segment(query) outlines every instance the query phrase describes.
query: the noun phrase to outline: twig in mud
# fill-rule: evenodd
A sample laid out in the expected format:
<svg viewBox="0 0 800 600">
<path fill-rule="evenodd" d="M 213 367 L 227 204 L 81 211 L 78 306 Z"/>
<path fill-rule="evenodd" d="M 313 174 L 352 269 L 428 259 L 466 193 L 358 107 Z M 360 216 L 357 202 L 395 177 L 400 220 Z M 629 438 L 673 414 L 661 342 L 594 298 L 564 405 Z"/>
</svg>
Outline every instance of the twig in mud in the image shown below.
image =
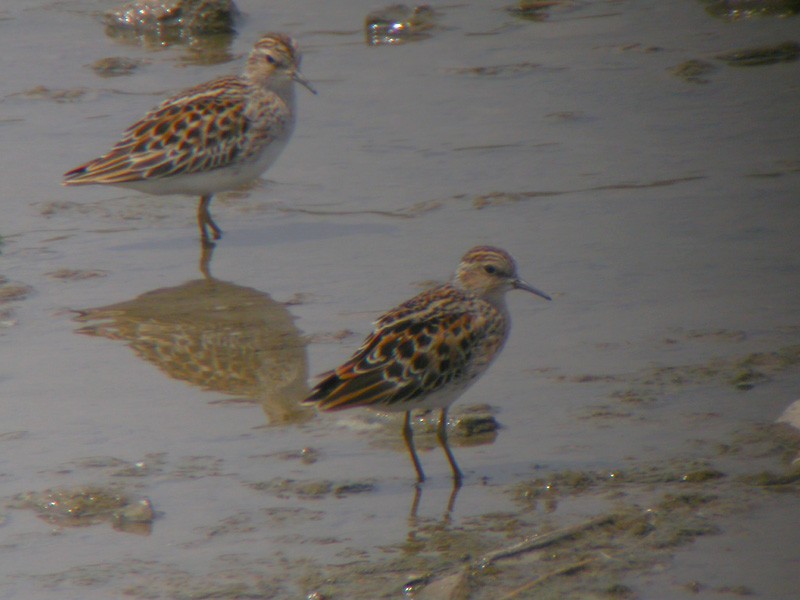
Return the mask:
<svg viewBox="0 0 800 600">
<path fill-rule="evenodd" d="M 467 578 L 471 577 L 471 571 L 479 571 L 499 561 L 548 546 L 573 537 L 590 529 L 613 522 L 617 517 L 613 513 L 593 518 L 587 521 L 546 534 L 529 538 L 509 547 L 489 552 L 469 566 L 463 565 L 457 570 L 451 570 L 438 576 L 415 580 L 406 584 L 406 589 L 412 589 L 421 584 L 426 587 L 436 587 L 436 593 L 431 597 L 442 598 L 460 598 L 465 597 L 462 592 Z M 512 600 L 526 591 L 544 583 L 555 577 L 572 573 L 584 568 L 597 558 L 586 559 L 557 569 L 539 577 L 512 591 L 500 600 Z"/>
<path fill-rule="evenodd" d="M 552 532 L 548 534 L 526 539 L 510 547 L 494 551 L 486 554 L 475 563 L 477 567 L 486 567 L 501 559 L 512 557 L 520 554 L 545 547 L 576 535 L 589 529 L 615 521 L 615 515 L 603 515 L 584 522 Z"/>
<path fill-rule="evenodd" d="M 512 600 L 522 594 L 537 586 L 542 584 L 555 577 L 572 573 L 581 570 L 594 561 L 593 557 L 567 566 L 554 570 L 531 581 L 522 586 L 515 589 L 500 598 L 500 600 Z"/>
</svg>

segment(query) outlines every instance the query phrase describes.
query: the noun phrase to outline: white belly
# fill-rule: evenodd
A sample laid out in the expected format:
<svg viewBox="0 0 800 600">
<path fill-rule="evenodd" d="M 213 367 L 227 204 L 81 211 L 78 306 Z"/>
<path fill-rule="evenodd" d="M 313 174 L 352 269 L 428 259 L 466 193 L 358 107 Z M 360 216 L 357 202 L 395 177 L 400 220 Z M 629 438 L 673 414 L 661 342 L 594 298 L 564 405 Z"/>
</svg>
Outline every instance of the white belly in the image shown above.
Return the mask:
<svg viewBox="0 0 800 600">
<path fill-rule="evenodd" d="M 184 194 L 191 195 L 207 195 L 235 189 L 256 179 L 269 168 L 278 157 L 288 143 L 288 135 L 282 139 L 275 139 L 263 151 L 257 159 L 205 172 L 197 172 L 185 175 L 176 175 L 162 178 L 121 183 L 114 185 L 156 195 Z"/>
<path fill-rule="evenodd" d="M 404 412 L 419 409 L 425 409 L 436 410 L 448 407 L 458 399 L 470 387 L 479 379 L 479 376 L 469 379 L 464 379 L 458 382 L 449 384 L 434 392 L 404 402 L 400 401 L 391 404 L 383 403 L 368 406 L 379 412 Z"/>
</svg>

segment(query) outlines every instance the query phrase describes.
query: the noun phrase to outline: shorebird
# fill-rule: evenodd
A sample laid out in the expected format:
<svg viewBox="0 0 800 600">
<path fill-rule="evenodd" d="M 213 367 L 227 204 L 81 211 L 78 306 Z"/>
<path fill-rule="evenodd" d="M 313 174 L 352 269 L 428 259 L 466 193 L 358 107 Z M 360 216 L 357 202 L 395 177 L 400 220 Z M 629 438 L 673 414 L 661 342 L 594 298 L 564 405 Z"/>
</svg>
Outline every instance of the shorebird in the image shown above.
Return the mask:
<svg viewBox="0 0 800 600">
<path fill-rule="evenodd" d="M 323 374 L 305 403 L 314 404 L 323 411 L 333 411 L 355 407 L 369 407 L 380 411 L 406 412 L 402 433 L 420 483 L 426 478 L 414 446 L 410 415 L 413 409 L 440 409 L 440 416 L 437 428 L 437 438 L 448 459 L 456 487 L 461 485 L 463 475 L 448 445 L 446 432 L 448 408 L 483 374 L 500 352 L 509 334 L 510 321 L 505 299 L 506 292 L 513 289 L 524 290 L 550 301 L 550 296 L 519 279 L 515 262 L 509 253 L 496 247 L 478 246 L 468 251 L 463 257 L 451 281 L 420 294 L 382 315 L 375 323 L 373 331 L 349 360 L 334 370 Z"/>
<path fill-rule="evenodd" d="M 221 77 L 186 90 L 164 101 L 127 129 L 120 140 L 108 153 L 66 173 L 63 182 L 66 186 L 96 184 L 118 186 L 156 195 L 177 194 L 199 195 L 198 222 L 203 243 L 209 243 L 209 228 L 215 240 L 223 234 L 210 215 L 209 206 L 215 193 L 236 188 L 255 179 L 270 167 L 289 141 L 295 124 L 295 106 L 294 81 L 317 93 L 299 71 L 301 56 L 296 43 L 288 35 L 272 33 L 260 38 L 250 53 L 241 75 Z"/>
</svg>

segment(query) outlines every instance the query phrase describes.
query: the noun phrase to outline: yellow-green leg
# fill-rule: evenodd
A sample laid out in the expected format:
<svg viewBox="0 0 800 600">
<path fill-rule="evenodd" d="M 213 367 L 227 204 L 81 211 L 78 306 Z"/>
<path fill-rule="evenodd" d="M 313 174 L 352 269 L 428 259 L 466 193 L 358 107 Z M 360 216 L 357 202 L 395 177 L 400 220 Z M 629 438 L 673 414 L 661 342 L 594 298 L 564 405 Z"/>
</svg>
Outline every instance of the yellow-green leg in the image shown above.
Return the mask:
<svg viewBox="0 0 800 600">
<path fill-rule="evenodd" d="M 463 475 L 449 447 L 447 439 L 447 408 L 443 408 L 440 413 L 440 417 L 437 429 L 437 437 L 439 442 L 443 449 L 450 464 L 453 476 L 454 486 L 459 487 L 461 486 L 463 479 Z"/>
<path fill-rule="evenodd" d="M 413 442 L 413 432 L 411 426 L 410 417 L 411 413 L 408 410 L 405 414 L 405 418 L 403 430 L 403 436 L 408 449 L 418 477 L 418 482 L 421 483 L 425 481 L 425 475 L 415 449 Z"/>
<path fill-rule="evenodd" d="M 222 236 L 222 231 L 216 224 L 212 218 L 210 213 L 209 208 L 213 195 L 202 195 L 198 207 L 198 223 L 202 240 L 204 244 L 209 242 L 209 236 L 208 229 L 210 228 L 213 233 L 213 240 L 219 240 Z"/>
</svg>

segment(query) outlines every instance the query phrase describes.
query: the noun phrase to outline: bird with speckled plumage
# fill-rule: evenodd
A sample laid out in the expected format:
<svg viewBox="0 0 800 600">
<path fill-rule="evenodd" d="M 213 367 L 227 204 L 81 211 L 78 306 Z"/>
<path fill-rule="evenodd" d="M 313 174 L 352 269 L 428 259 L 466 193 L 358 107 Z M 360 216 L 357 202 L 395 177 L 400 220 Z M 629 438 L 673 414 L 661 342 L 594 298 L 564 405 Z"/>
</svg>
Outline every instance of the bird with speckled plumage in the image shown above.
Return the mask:
<svg viewBox="0 0 800 600">
<path fill-rule="evenodd" d="M 451 281 L 422 293 L 384 314 L 375 322 L 373 331 L 349 360 L 334 370 L 323 374 L 305 403 L 314 404 L 322 411 L 334 411 L 355 407 L 368 407 L 381 411 L 405 413 L 403 436 L 420 483 L 426 478 L 413 443 L 410 414 L 413 409 L 440 409 L 437 438 L 448 459 L 456 486 L 460 486 L 463 476 L 447 443 L 446 429 L 448 408 L 484 373 L 502 349 L 509 334 L 510 321 L 505 299 L 506 292 L 513 289 L 524 290 L 550 301 L 549 296 L 518 278 L 516 263 L 509 253 L 496 247 L 478 246 L 468 251 L 463 257 Z"/>
<path fill-rule="evenodd" d="M 209 208 L 214 193 L 236 188 L 255 179 L 268 169 L 288 143 L 295 124 L 295 106 L 294 81 L 302 84 L 312 92 L 317 93 L 299 73 L 301 56 L 296 42 L 286 34 L 264 35 L 254 46 L 241 75 L 221 77 L 186 90 L 164 101 L 127 129 L 111 151 L 66 173 L 63 182 L 66 186 L 100 184 L 128 188 L 155 195 L 178 194 L 199 195 L 198 222 L 203 243 L 209 244 L 209 230 L 215 240 L 221 238 L 221 231 L 210 215 Z"/>
</svg>

